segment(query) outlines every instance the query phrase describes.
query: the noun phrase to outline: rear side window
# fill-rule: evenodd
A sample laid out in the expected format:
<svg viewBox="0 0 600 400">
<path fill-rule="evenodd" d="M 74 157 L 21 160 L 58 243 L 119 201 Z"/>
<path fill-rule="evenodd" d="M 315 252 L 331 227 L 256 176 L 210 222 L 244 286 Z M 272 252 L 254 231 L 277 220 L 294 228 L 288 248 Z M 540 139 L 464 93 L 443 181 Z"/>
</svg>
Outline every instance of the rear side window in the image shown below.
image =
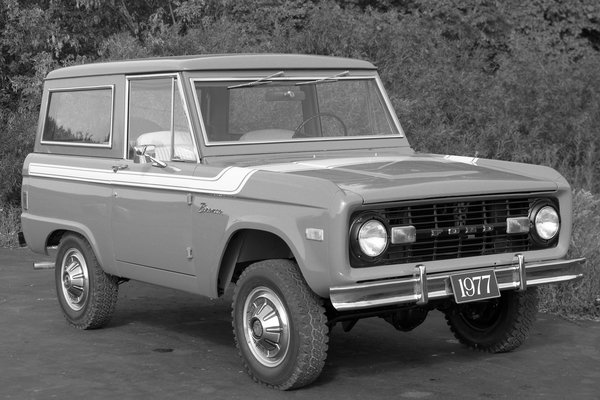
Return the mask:
<svg viewBox="0 0 600 400">
<path fill-rule="evenodd" d="M 49 93 L 48 108 L 42 138 L 42 143 L 57 143 L 71 145 L 111 147 L 112 125 L 113 95 L 113 87 L 100 87 L 98 88 L 82 88 L 66 90 L 53 91 Z"/>
</svg>

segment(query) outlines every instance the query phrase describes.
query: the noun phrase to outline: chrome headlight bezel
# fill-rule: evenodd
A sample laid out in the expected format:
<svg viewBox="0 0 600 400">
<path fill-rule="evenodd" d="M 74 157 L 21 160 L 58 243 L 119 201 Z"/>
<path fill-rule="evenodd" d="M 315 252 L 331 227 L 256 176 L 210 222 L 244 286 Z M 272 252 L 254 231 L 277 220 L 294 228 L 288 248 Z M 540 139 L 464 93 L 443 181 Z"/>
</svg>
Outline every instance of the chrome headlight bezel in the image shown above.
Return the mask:
<svg viewBox="0 0 600 400">
<path fill-rule="evenodd" d="M 533 240 L 540 245 L 547 246 L 556 241 L 559 236 L 561 225 L 560 215 L 559 211 L 555 205 L 549 202 L 541 202 L 533 206 L 530 215 L 530 219 L 532 227 L 531 234 Z"/>
<path fill-rule="evenodd" d="M 386 252 L 390 243 L 390 229 L 384 218 L 375 213 L 368 213 L 360 215 L 354 219 L 350 229 L 350 245 L 352 253 L 355 257 L 363 261 L 370 262 L 377 262 Z"/>
</svg>

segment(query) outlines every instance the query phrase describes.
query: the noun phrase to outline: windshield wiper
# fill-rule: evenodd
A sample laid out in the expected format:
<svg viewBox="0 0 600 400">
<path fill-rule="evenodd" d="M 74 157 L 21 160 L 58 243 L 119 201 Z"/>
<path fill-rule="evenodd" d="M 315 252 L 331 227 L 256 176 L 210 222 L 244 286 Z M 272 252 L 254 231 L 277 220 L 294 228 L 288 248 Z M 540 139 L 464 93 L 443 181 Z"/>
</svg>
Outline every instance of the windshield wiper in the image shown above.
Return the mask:
<svg viewBox="0 0 600 400">
<path fill-rule="evenodd" d="M 296 83 L 296 86 L 306 85 L 311 84 L 315 84 L 333 82 L 337 82 L 340 78 L 348 75 L 350 71 L 345 71 L 330 77 L 315 80 L 313 81 L 309 81 Z"/>
<path fill-rule="evenodd" d="M 279 77 L 284 75 L 284 71 L 280 71 L 276 73 L 259 79 L 255 81 L 250 82 L 237 85 L 229 86 L 228 85 L 227 89 L 231 89 L 256 86 L 271 83 L 271 78 Z"/>
</svg>

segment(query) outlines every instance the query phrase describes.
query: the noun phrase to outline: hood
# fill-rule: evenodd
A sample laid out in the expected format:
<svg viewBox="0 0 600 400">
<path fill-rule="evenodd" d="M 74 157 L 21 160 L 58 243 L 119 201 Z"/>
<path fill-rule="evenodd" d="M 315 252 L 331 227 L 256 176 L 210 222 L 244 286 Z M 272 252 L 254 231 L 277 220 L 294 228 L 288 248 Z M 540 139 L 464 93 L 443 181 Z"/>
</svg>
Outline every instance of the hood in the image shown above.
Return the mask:
<svg viewBox="0 0 600 400">
<path fill-rule="evenodd" d="M 302 175 L 331 181 L 343 190 L 356 193 L 363 197 L 365 203 L 383 202 L 396 200 L 506 193 L 550 191 L 557 191 L 560 175 L 550 168 L 524 164 L 455 156 L 423 155 L 399 155 L 397 156 L 368 156 L 299 160 L 295 162 L 266 164 L 252 167 L 259 170 Z"/>
</svg>

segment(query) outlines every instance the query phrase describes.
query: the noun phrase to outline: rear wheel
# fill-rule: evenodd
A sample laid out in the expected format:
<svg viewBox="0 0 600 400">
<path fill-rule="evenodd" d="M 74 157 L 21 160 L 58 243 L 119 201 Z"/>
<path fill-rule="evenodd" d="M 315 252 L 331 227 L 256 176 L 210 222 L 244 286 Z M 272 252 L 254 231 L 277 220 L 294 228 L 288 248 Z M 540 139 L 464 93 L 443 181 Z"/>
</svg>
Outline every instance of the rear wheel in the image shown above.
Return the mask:
<svg viewBox="0 0 600 400">
<path fill-rule="evenodd" d="M 446 320 L 454 335 L 462 344 L 475 349 L 492 353 L 507 352 L 519 347 L 526 339 L 537 315 L 538 305 L 537 288 L 533 287 L 524 292 L 511 291 L 503 292 L 500 298 L 490 300 L 457 305 L 446 311 Z"/>
<path fill-rule="evenodd" d="M 234 294 L 232 310 L 234 336 L 238 350 L 247 371 L 254 380 L 267 386 L 283 390 L 302 387 L 314 381 L 319 375 L 324 365 L 327 350 L 328 334 L 327 321 L 321 299 L 310 290 L 299 271 L 296 264 L 287 260 L 267 260 L 249 266 L 239 278 Z"/>
<path fill-rule="evenodd" d="M 108 323 L 114 311 L 118 295 L 118 278 L 105 273 L 100 266 L 90 245 L 83 237 L 73 234 L 67 234 L 61 241 L 57 254 L 55 270 L 55 281 L 58 299 L 64 315 L 70 324 L 80 329 L 91 329 L 103 327 Z"/>
</svg>

